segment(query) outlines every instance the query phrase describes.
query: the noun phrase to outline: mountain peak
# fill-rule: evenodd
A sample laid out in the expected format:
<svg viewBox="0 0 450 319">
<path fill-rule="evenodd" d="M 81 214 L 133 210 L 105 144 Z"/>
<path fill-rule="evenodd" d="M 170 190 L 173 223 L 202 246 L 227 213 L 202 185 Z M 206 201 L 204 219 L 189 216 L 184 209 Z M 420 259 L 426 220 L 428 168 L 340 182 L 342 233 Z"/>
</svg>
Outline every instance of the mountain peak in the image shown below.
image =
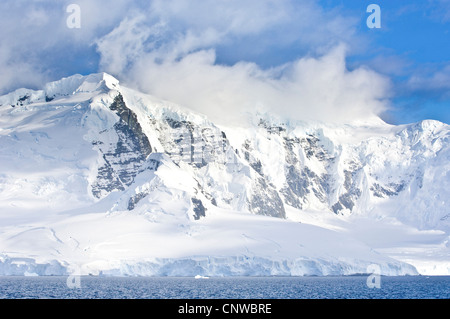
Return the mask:
<svg viewBox="0 0 450 319">
<path fill-rule="evenodd" d="M 58 96 L 71 95 L 77 93 L 85 93 L 101 91 L 107 91 L 113 89 L 117 89 L 119 85 L 119 81 L 112 76 L 106 73 L 97 73 L 84 76 L 78 74 L 53 82 L 47 84 L 44 88 L 46 95 L 52 97 Z"/>
<path fill-rule="evenodd" d="M 50 102 L 57 98 L 65 97 L 81 93 L 83 94 L 90 93 L 105 93 L 111 90 L 117 90 L 120 88 L 118 80 L 109 74 L 103 72 L 83 76 L 85 75 L 76 74 L 56 81 L 50 82 L 44 85 L 43 89 L 39 90 L 34 90 L 22 88 L 16 90 L 10 93 L 0 97 L 0 105 L 10 105 L 14 107 L 17 107 L 38 102 Z"/>
</svg>

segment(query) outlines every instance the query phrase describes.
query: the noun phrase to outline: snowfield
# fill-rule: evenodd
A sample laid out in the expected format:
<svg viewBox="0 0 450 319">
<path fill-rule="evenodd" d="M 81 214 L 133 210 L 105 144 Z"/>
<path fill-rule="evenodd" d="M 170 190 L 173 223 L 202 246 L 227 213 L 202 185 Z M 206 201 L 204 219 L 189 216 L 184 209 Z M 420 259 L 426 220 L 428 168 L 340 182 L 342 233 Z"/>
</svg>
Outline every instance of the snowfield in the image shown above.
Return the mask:
<svg viewBox="0 0 450 319">
<path fill-rule="evenodd" d="M 205 117 L 178 106 L 121 86 L 115 78 L 103 73 L 86 76 L 78 75 L 48 84 L 40 91 L 21 89 L 0 98 L 0 275 L 40 275 L 191 276 L 261 276 L 350 275 L 367 273 L 370 264 L 380 265 L 383 275 L 450 275 L 450 160 L 450 130 L 448 125 L 433 121 L 395 127 L 376 119 L 366 123 L 351 123 L 339 126 L 320 123 L 290 123 L 267 114 L 255 114 L 247 127 L 218 127 Z"/>
<path fill-rule="evenodd" d="M 166 216 L 157 221 L 147 214 L 116 213 L 112 215 L 90 214 L 68 218 L 45 227 L 30 227 L 15 235 L 5 234 L 8 239 L 2 244 L 2 251 L 11 246 L 29 256 L 28 260 L 22 257 L 23 253 L 9 251 L 2 259 L 1 274 L 14 275 L 30 274 L 43 275 L 58 275 L 74 273 L 85 275 L 194 276 L 293 276 L 316 275 L 346 275 L 366 273 L 369 265 L 375 263 L 381 266 L 384 275 L 417 275 L 414 267 L 377 253 L 362 243 L 340 233 L 310 225 L 266 217 L 226 211 L 213 213 L 209 218 L 194 224 L 186 223 L 186 216 Z"/>
</svg>

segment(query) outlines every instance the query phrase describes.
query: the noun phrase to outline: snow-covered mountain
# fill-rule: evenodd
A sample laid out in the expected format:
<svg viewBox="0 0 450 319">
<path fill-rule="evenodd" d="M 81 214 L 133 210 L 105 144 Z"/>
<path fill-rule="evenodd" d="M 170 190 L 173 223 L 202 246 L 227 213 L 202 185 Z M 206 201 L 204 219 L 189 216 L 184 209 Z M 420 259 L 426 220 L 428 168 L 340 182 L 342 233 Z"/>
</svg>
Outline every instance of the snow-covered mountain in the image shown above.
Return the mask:
<svg viewBox="0 0 450 319">
<path fill-rule="evenodd" d="M 48 84 L 40 91 L 21 89 L 0 98 L 0 274 L 68 274 L 78 269 L 84 274 L 145 275 L 330 275 L 365 273 L 369 264 L 380 264 L 384 274 L 450 273 L 450 191 L 450 126 L 439 122 L 427 121 L 411 125 L 391 126 L 378 119 L 367 122 L 342 125 L 285 121 L 272 114 L 249 114 L 247 127 L 218 125 L 187 109 L 122 86 L 110 75 L 102 73 L 85 76 L 77 75 Z"/>
</svg>

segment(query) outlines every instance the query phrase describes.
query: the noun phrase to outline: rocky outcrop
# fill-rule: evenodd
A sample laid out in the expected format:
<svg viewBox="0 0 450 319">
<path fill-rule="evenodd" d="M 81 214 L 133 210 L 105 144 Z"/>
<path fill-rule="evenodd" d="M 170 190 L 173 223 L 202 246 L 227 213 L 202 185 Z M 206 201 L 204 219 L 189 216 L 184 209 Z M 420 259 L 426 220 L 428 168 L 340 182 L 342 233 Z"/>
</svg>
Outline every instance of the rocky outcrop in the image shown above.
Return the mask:
<svg viewBox="0 0 450 319">
<path fill-rule="evenodd" d="M 147 136 L 143 132 L 142 128 L 138 121 L 136 114 L 130 109 L 126 105 L 121 94 L 119 94 L 109 108 L 119 116 L 118 121 L 111 130 L 100 132 L 100 135 L 105 135 L 105 141 L 109 141 L 111 137 L 106 135 L 114 134 L 117 138 L 117 143 L 109 143 L 100 141 L 96 141 L 94 144 L 102 155 L 104 163 L 99 167 L 96 181 L 92 186 L 92 192 L 94 196 L 99 198 L 115 190 L 124 190 L 133 183 L 135 177 L 142 169 L 148 155 L 153 151 Z"/>
</svg>

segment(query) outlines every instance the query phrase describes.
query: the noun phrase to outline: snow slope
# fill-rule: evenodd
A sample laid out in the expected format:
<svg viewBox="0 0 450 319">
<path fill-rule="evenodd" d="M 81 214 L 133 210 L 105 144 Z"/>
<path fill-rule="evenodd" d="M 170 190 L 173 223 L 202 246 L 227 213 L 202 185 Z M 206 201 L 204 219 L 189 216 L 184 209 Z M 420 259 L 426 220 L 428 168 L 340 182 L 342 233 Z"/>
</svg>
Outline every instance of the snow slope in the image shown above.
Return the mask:
<svg viewBox="0 0 450 319">
<path fill-rule="evenodd" d="M 77 75 L 48 84 L 40 91 L 21 89 L 0 98 L 0 275 L 59 275 L 77 272 L 85 274 L 164 276 L 293 275 L 347 275 L 366 272 L 369 264 L 379 264 L 386 275 L 425 274 L 450 274 L 448 190 L 450 179 L 449 126 L 432 120 L 396 128 L 377 120 L 338 126 L 322 123 L 292 123 L 268 114 L 251 114 L 247 127 L 219 127 L 205 117 L 173 104 L 124 87 L 110 75 L 102 73 L 85 76 Z"/>
</svg>

